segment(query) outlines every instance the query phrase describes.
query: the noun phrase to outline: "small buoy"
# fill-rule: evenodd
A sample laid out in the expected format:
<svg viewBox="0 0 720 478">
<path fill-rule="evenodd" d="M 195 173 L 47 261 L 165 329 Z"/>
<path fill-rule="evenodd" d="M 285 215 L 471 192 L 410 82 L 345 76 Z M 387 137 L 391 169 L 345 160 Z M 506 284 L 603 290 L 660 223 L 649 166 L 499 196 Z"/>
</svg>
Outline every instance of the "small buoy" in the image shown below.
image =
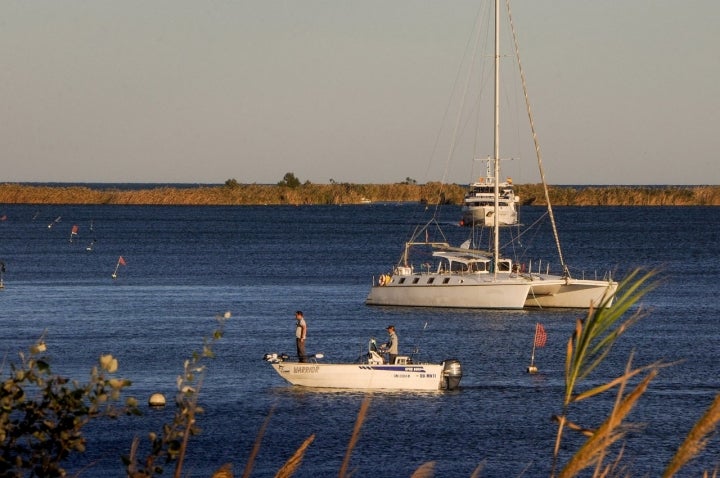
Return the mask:
<svg viewBox="0 0 720 478">
<path fill-rule="evenodd" d="M 527 368 L 527 373 L 533 374 L 538 372 L 538 368 L 536 366 L 532 365 Z"/>
<path fill-rule="evenodd" d="M 161 407 L 165 406 L 166 402 L 164 395 L 160 393 L 155 393 L 149 397 L 148 404 L 152 407 Z"/>
</svg>

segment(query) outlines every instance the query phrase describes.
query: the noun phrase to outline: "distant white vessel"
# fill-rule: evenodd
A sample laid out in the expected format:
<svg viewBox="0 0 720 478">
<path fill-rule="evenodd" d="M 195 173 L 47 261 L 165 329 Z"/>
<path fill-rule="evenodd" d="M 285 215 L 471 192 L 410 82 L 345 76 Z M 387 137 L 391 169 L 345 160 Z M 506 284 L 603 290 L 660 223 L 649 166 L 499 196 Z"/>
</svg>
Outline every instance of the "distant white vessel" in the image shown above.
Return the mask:
<svg viewBox="0 0 720 478">
<path fill-rule="evenodd" d="M 487 160 L 487 166 L 486 175 L 471 184 L 464 197 L 461 209 L 461 225 L 472 227 L 477 226 L 490 227 L 494 226 L 494 219 L 495 211 L 498 210 L 498 222 L 499 226 L 516 225 L 518 221 L 517 205 L 520 197 L 515 195 L 511 177 L 497 184 L 499 191 L 497 209 L 495 205 L 495 177 L 492 173 L 490 166 L 491 160 Z"/>
<path fill-rule="evenodd" d="M 453 390 L 458 388 L 462 375 L 461 363 L 455 359 L 449 359 L 439 363 L 418 363 L 408 356 L 397 356 L 394 364 L 388 364 L 378 352 L 375 340 L 371 339 L 368 345 L 368 352 L 356 363 L 322 363 L 317 360 L 324 358 L 321 353 L 308 357 L 309 361 L 305 362 L 289 361 L 287 356 L 275 353 L 265 354 L 263 359 L 271 364 L 274 370 L 284 379 L 293 385 L 318 388 L 409 390 Z"/>
</svg>

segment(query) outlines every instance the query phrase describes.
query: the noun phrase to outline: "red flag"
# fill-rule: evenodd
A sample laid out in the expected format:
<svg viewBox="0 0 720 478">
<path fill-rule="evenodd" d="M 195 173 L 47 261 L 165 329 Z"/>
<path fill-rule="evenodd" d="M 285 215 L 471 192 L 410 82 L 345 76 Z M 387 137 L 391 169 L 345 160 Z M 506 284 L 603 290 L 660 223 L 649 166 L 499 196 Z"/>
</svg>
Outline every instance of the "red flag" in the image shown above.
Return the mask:
<svg viewBox="0 0 720 478">
<path fill-rule="evenodd" d="M 537 323 L 536 326 L 535 342 L 534 342 L 536 347 L 541 347 L 545 346 L 547 338 L 547 335 L 545 331 L 543 326 L 539 323 Z"/>
<path fill-rule="evenodd" d="M 125 266 L 126 264 L 126 263 L 123 257 L 121 256 L 120 255 L 118 262 L 121 265 Z"/>
</svg>

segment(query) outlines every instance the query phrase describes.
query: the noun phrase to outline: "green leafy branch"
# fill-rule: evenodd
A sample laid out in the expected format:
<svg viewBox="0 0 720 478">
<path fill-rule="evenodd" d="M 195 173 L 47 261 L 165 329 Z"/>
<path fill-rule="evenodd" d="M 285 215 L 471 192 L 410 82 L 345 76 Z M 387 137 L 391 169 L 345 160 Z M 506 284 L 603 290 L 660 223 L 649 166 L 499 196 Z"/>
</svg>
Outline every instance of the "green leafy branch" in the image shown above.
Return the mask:
<svg viewBox="0 0 720 478">
<path fill-rule="evenodd" d="M 67 473 L 61 465 L 72 453 L 85 451 L 86 440 L 82 433 L 83 427 L 91 421 L 102 417 L 115 418 L 121 414 L 139 414 L 136 400 L 131 397 L 127 398 L 124 406 L 118 406 L 122 391 L 132 383 L 128 380 L 112 377 L 118 368 L 118 361 L 110 355 L 101 356 L 98 366 L 93 367 L 89 381 L 84 384 L 52 373 L 46 353 L 47 347 L 43 336 L 29 349 L 29 354 L 19 352 L 20 364 L 10 363 L 10 373 L 3 381 L 0 390 L 0 476 L 63 476 Z"/>
</svg>

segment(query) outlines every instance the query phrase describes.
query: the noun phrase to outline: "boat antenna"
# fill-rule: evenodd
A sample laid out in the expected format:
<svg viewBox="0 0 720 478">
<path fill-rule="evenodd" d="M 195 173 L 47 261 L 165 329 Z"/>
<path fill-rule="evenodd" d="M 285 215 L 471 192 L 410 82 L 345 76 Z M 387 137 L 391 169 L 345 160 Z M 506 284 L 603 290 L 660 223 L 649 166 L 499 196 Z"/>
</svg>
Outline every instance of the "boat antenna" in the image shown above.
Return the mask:
<svg viewBox="0 0 720 478">
<path fill-rule="evenodd" d="M 410 354 L 413 356 L 418 355 L 420 352 L 420 348 L 418 344 L 416 344 L 413 349 L 413 352 Z M 428 325 L 428 321 L 425 321 L 421 332 L 421 335 L 423 335 L 424 331 L 427 329 Z"/>
<path fill-rule="evenodd" d="M 499 0 L 495 0 L 495 41 L 494 64 L 495 81 L 494 92 L 494 172 L 495 177 L 494 186 L 494 203 L 493 226 L 494 231 L 493 244 L 493 259 L 494 263 L 493 272 L 495 278 L 497 278 L 497 274 L 499 259 L 499 188 L 498 179 L 500 176 L 499 166 L 500 156 L 500 65 L 500 23 Z"/>
<path fill-rule="evenodd" d="M 542 156 L 538 136 L 535 128 L 525 77 L 520 58 L 518 37 L 514 25 L 509 0 L 506 0 L 506 4 L 510 28 L 512 33 L 516 58 L 520 75 L 524 98 L 535 149 L 539 171 L 546 201 L 548 212 L 561 266 L 565 277 L 570 277 L 570 272 L 564 260 L 550 199 L 542 161 Z"/>
</svg>

